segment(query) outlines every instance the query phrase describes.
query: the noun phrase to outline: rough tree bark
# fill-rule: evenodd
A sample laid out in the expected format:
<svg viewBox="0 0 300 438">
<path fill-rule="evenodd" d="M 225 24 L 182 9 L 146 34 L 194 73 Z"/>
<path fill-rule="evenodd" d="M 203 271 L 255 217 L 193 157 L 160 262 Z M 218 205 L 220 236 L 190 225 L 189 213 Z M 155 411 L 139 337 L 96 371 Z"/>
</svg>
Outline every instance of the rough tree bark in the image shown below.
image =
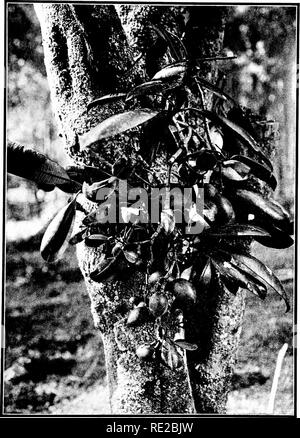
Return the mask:
<svg viewBox="0 0 300 438">
<path fill-rule="evenodd" d="M 131 5 L 114 6 L 104 5 L 38 4 L 36 9 L 41 25 L 45 55 L 45 60 L 55 114 L 58 118 L 60 131 L 65 140 L 66 150 L 76 163 L 99 165 L 101 157 L 113 161 L 122 153 L 129 154 L 138 141 L 146 141 L 135 132 L 101 143 L 99 154 L 79 150 L 80 136 L 102 120 L 122 109 L 117 102 L 86 113 L 87 104 L 98 96 L 130 88 L 132 84 L 139 82 L 146 69 L 150 77 L 164 64 L 158 54 L 149 55 L 131 75 L 126 75 L 135 55 L 142 51 L 152 50 L 153 36 L 149 23 L 160 24 L 181 35 L 186 16 L 191 17 L 185 37 L 185 43 L 190 56 L 211 56 L 220 52 L 222 46 L 223 26 L 226 9 L 217 7 L 162 7 Z M 241 291 L 235 296 L 217 287 L 204 297 L 199 290 L 199 301 L 196 331 L 193 325 L 189 329 L 194 340 L 199 346 L 198 352 L 188 355 L 186 366 L 178 371 L 172 371 L 161 365 L 153 363 L 142 363 L 135 354 L 136 345 L 153 340 L 154 324 L 148 323 L 139 328 L 130 328 L 123 322 L 121 309 L 127 306 L 129 298 L 140 292 L 145 277 L 138 274 L 124 283 L 110 282 L 100 285 L 91 281 L 87 275 L 96 268 L 100 256 L 97 250 L 80 244 L 78 251 L 79 264 L 85 278 L 91 301 L 92 312 L 96 326 L 101 330 L 105 349 L 108 379 L 111 397 L 111 409 L 113 414 L 186 413 L 223 413 L 225 409 L 229 384 L 240 334 L 244 307 L 244 297 Z M 208 78 L 214 80 L 216 69 L 214 64 L 203 63 L 203 73 Z M 95 205 L 85 202 L 85 209 L 94 209 Z M 78 224 L 83 216 L 78 212 Z M 171 320 L 168 329 L 173 330 Z"/>
</svg>

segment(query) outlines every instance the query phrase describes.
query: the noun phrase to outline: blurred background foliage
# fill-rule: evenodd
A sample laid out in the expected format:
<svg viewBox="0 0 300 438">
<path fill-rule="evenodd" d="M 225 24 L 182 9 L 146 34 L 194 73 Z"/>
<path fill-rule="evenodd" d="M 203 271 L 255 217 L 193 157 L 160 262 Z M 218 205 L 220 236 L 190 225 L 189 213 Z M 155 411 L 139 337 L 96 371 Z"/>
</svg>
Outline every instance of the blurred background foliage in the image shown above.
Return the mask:
<svg viewBox="0 0 300 438">
<path fill-rule="evenodd" d="M 7 138 L 25 145 L 30 146 L 45 154 L 64 165 L 68 163 L 68 158 L 63 149 L 63 143 L 58 135 L 57 128 L 51 108 L 50 95 L 44 63 L 44 59 L 40 26 L 32 5 L 28 4 L 10 4 L 8 8 L 8 42 L 7 53 L 8 57 L 7 70 Z M 35 184 L 18 177 L 7 175 L 7 240 L 13 240 L 26 239 L 45 226 L 47 222 L 58 208 L 63 204 L 67 196 L 58 190 L 48 193 L 38 189 Z"/>
<path fill-rule="evenodd" d="M 73 247 L 69 248 L 65 259 L 54 266 L 43 263 L 38 251 L 42 230 L 53 215 L 65 202 L 68 196 L 57 189 L 48 193 L 38 190 L 34 184 L 7 174 L 7 218 L 6 227 L 7 243 L 6 266 L 6 378 L 5 400 L 6 412 L 107 413 L 107 405 L 99 403 L 99 388 L 105 375 L 102 343 L 93 328 L 88 297 L 77 265 Z M 296 101 L 296 9 L 292 7 L 272 7 L 239 6 L 231 8 L 225 34 L 224 53 L 237 56 L 236 60 L 223 62 L 219 67 L 226 78 L 226 89 L 237 101 L 279 124 L 280 133 L 275 161 L 275 169 L 279 183 L 274 196 L 293 212 L 295 179 Z M 32 4 L 8 4 L 7 123 L 7 138 L 35 148 L 63 165 L 70 164 L 51 109 L 50 95 L 43 58 L 43 50 L 39 24 Z M 292 414 L 293 398 L 292 313 L 285 315 L 283 306 L 272 297 L 265 303 L 249 297 L 239 356 L 229 403 L 229 413 L 262 413 L 265 409 L 278 350 L 285 341 L 290 346 L 281 379 L 276 413 Z M 282 251 L 265 249 L 257 244 L 254 251 L 274 268 L 286 286 L 288 293 L 293 294 L 293 249 Z M 75 397 L 73 405 L 67 403 Z"/>
</svg>

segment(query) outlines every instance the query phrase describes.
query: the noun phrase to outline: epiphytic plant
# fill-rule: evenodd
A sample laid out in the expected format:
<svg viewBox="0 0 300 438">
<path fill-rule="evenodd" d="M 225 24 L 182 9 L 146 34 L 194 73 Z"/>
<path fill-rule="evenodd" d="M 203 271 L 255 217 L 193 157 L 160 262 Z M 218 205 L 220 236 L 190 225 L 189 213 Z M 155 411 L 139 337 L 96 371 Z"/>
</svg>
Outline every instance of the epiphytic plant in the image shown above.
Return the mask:
<svg viewBox="0 0 300 438">
<path fill-rule="evenodd" d="M 150 79 L 128 90 L 100 97 L 86 105 L 89 112 L 102 105 L 122 102 L 124 111 L 107 118 L 79 138 L 80 148 L 97 152 L 102 142 L 132 129 L 149 137 L 149 150 L 143 150 L 137 146 L 130 155 L 121 157 L 113 164 L 103 159 L 99 168 L 88 166 L 63 168 L 42 155 L 27 151 L 29 167 L 27 175 L 15 166 L 7 169 L 12 172 L 30 178 L 47 189 L 56 186 L 76 196 L 52 220 L 42 240 L 41 253 L 45 260 L 52 262 L 61 257 L 68 243 L 75 245 L 80 243 L 100 250 L 101 256 L 97 269 L 90 273 L 90 279 L 96 282 L 121 281 L 134 271 L 143 272 L 145 279 L 140 296 L 132 297 L 122 315 L 130 326 L 136 326 L 150 320 L 155 321 L 156 339 L 153 343 L 137 346 L 136 355 L 143 360 L 160 360 L 172 369 L 180 367 L 184 359 L 183 349 L 194 350 L 198 346 L 186 339 L 184 327 L 197 304 L 197 290 L 207 290 L 216 282 L 222 282 L 223 288 L 234 294 L 241 288 L 246 289 L 263 300 L 269 291 L 275 291 L 285 302 L 288 311 L 289 307 L 288 298 L 280 282 L 271 270 L 249 253 L 248 248 L 252 239 L 272 248 L 286 248 L 292 245 L 292 224 L 286 210 L 275 201 L 262 196 L 259 192 L 263 189 L 267 192 L 277 187 L 271 162 L 262 151 L 261 144 L 266 142 L 262 134 L 273 123 L 261 119 L 239 105 L 221 89 L 201 77 L 202 62 L 216 61 L 220 58 L 190 60 L 181 41 L 171 33 L 155 28 L 159 38 L 165 41 L 170 62 Z M 201 224 L 202 233 L 188 234 L 184 225 L 175 221 L 176 204 L 167 197 L 160 205 L 160 220 L 156 223 L 138 219 L 148 214 L 144 205 L 137 207 L 129 205 L 121 207 L 123 221 L 113 223 L 105 221 L 97 209 L 86 214 L 79 231 L 72 233 L 76 208 L 83 209 L 77 201 L 78 196 L 86 198 L 97 207 L 104 204 L 96 198 L 100 190 L 105 189 L 107 194 L 104 203 L 108 211 L 119 198 L 120 183 L 125 180 L 130 187 L 155 188 L 166 187 L 168 193 L 174 186 L 193 187 L 190 200 L 183 197 L 183 205 L 187 206 L 188 228 L 197 223 Z M 171 338 L 164 323 L 166 319 L 175 321 L 176 335 Z M 204 209 L 200 213 L 194 206 L 200 190 L 203 195 Z M 20 154 L 23 150 L 9 142 L 9 154 Z M 206 105 L 206 91 L 214 96 Z M 158 168 L 156 159 L 159 155 L 163 157 Z"/>
</svg>

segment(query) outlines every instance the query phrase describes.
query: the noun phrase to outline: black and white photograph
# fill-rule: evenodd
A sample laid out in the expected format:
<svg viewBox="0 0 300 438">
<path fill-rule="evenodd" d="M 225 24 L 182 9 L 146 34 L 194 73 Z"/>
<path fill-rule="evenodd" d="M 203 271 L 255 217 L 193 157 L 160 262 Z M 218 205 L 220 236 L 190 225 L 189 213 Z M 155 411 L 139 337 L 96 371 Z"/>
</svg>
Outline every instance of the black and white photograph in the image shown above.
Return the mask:
<svg viewBox="0 0 300 438">
<path fill-rule="evenodd" d="M 193 420 L 203 417 L 296 417 L 296 298 L 298 86 L 298 3 L 262 3 L 48 2 L 5 2 L 3 22 L 4 71 L 3 156 L 2 177 L 3 181 L 1 367 L 1 417 L 111 417 L 105 432 L 142 434 L 142 425 L 122 426 L 121 419 L 140 417 L 152 420 L 147 432 L 172 432 L 179 435 L 192 433 Z"/>
</svg>

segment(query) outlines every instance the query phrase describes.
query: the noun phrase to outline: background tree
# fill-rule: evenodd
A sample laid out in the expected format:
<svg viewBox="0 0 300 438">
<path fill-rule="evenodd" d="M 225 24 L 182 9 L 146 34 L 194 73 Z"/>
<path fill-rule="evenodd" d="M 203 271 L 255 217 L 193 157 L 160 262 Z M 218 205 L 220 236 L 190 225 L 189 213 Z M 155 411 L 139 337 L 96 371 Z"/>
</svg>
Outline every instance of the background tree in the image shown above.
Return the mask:
<svg viewBox="0 0 300 438">
<path fill-rule="evenodd" d="M 296 22 L 295 9 L 289 7 L 283 8 L 279 7 L 251 7 L 239 6 L 230 17 L 227 23 L 224 46 L 237 55 L 237 59 L 231 64 L 227 83 L 228 91 L 244 105 L 259 113 L 270 120 L 275 120 L 279 125 L 280 136 L 277 142 L 276 160 L 274 164 L 278 181 L 278 185 L 275 196 L 289 208 L 293 209 L 294 189 L 294 170 L 292 164 L 295 160 L 295 152 L 296 148 L 294 133 L 296 129 L 296 100 L 295 89 L 296 73 L 295 69 L 296 49 L 295 42 Z M 226 71 L 229 66 L 222 67 Z"/>
</svg>

